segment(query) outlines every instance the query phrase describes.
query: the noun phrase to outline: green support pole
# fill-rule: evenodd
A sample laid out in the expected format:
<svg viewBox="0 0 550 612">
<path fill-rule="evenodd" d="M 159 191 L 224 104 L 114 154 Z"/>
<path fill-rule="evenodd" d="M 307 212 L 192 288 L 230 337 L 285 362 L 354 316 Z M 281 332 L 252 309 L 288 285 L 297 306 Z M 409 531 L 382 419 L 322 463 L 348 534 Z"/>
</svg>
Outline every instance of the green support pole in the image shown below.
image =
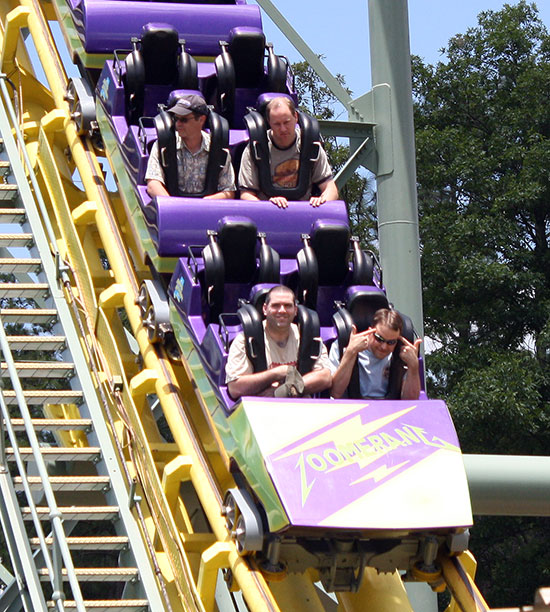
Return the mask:
<svg viewBox="0 0 550 612">
<path fill-rule="evenodd" d="M 379 162 L 377 177 L 377 208 L 380 258 L 389 299 L 395 307 L 410 316 L 419 335 L 423 337 L 422 291 L 421 283 L 414 132 L 407 0 L 368 0 L 372 82 L 374 94 L 384 85 L 389 86 L 390 96 L 373 95 L 375 126 L 374 130 Z M 425 585 L 416 585 L 411 588 L 411 600 L 416 610 L 435 612 L 437 608 L 437 596 Z M 350 115 L 361 115 L 360 100 L 350 106 Z"/>
<path fill-rule="evenodd" d="M 473 515 L 534 516 L 550 516 L 550 457 L 531 456 L 463 455 L 470 493 Z"/>
<path fill-rule="evenodd" d="M 377 207 L 381 263 L 389 298 L 396 308 L 411 316 L 417 332 L 423 337 L 423 324 L 419 242 L 414 132 L 407 0 L 368 0 L 372 79 L 373 89 L 388 84 L 390 91 L 388 110 L 386 99 L 374 96 L 375 134 L 379 159 L 387 159 L 390 155 L 393 163 L 380 168 L 377 177 Z"/>
</svg>

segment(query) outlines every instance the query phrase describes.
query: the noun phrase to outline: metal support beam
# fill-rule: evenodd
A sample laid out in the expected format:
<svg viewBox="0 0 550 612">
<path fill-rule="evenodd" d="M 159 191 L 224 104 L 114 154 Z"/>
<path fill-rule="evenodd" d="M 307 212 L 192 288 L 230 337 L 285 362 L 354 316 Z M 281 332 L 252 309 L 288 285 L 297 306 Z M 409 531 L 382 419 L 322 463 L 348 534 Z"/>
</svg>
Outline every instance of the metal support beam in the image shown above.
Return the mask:
<svg viewBox="0 0 550 612">
<path fill-rule="evenodd" d="M 352 175 L 360 164 L 364 165 L 373 172 L 375 172 L 377 165 L 376 152 L 373 140 L 367 137 L 342 167 L 337 174 L 334 179 L 339 189 L 341 189 Z"/>
<path fill-rule="evenodd" d="M 319 126 L 324 137 L 346 137 L 350 139 L 350 150 L 353 154 L 351 156 L 340 170 L 335 178 L 338 188 L 342 188 L 347 181 L 353 174 L 360 164 L 375 174 L 378 172 L 378 157 L 374 142 L 374 124 L 361 121 L 344 121 L 318 120 Z"/>
<path fill-rule="evenodd" d="M 364 139 L 372 136 L 374 124 L 365 122 L 353 121 L 323 120 L 319 118 L 318 122 L 323 136 L 328 137 L 336 136 L 337 137 L 359 138 Z"/>
<path fill-rule="evenodd" d="M 473 514 L 482 515 L 530 516 L 550 516 L 550 457 L 527 456 L 463 455 L 470 493 Z"/>
<path fill-rule="evenodd" d="M 390 108 L 380 108 L 375 98 L 375 134 L 379 155 L 383 154 L 381 144 L 387 142 L 386 135 L 391 130 L 391 146 L 393 154 L 393 169 L 387 174 L 377 176 L 377 206 L 381 262 L 389 298 L 396 307 L 410 316 L 419 334 L 423 335 L 422 299 L 421 288 L 415 154 L 407 0 L 368 0 L 370 44 L 373 88 L 387 83 L 391 92 L 389 99 Z"/>
<path fill-rule="evenodd" d="M 291 43 L 313 69 L 326 84 L 339 101 L 345 106 L 349 103 L 351 99 L 348 93 L 320 60 L 317 54 L 315 54 L 281 13 L 270 0 L 256 0 L 258 4 L 272 20 Z"/>
</svg>

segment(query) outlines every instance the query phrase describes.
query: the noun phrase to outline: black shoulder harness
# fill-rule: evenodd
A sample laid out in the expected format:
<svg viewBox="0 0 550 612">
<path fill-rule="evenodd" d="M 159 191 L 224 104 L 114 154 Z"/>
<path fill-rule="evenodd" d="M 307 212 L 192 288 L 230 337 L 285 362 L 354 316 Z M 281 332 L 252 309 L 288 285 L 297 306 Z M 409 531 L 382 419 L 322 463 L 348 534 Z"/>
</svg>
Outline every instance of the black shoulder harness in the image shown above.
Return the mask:
<svg viewBox="0 0 550 612">
<path fill-rule="evenodd" d="M 243 303 L 237 313 L 240 320 L 245 340 L 245 348 L 246 354 L 253 367 L 253 372 L 261 372 L 267 370 L 267 360 L 266 356 L 264 330 L 261 316 L 255 307 L 248 303 Z M 321 345 L 319 320 L 316 312 L 300 305 L 298 309 L 298 324 L 300 331 L 300 341 L 297 359 L 297 368 L 300 373 L 304 374 L 312 370 L 315 362 L 320 353 Z"/>
<path fill-rule="evenodd" d="M 216 113 L 210 111 L 208 119 L 210 130 L 210 148 L 204 189 L 197 193 L 179 192 L 175 127 L 170 113 L 163 110 L 155 117 L 154 121 L 158 137 L 159 162 L 163 170 L 165 179 L 165 186 L 170 195 L 182 197 L 203 197 L 217 192 L 220 173 L 226 162 L 228 153 L 229 131 L 227 120 Z"/>
<path fill-rule="evenodd" d="M 247 129 L 249 133 L 252 160 L 257 165 L 260 184 L 260 190 L 268 197 L 282 196 L 290 200 L 300 200 L 311 185 L 311 178 L 313 170 L 313 165 L 319 157 L 321 148 L 319 128 L 317 119 L 299 111 L 298 118 L 301 134 L 298 180 L 296 187 L 281 187 L 273 184 L 271 174 L 266 122 L 261 114 L 257 111 L 251 110 L 244 118 Z"/>
</svg>

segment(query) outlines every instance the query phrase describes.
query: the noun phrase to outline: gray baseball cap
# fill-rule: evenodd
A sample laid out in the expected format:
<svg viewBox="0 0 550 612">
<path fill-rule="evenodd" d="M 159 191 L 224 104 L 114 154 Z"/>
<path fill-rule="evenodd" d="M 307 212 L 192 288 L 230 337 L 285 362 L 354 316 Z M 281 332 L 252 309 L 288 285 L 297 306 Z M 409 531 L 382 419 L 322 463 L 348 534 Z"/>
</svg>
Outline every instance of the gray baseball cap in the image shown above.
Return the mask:
<svg viewBox="0 0 550 612">
<path fill-rule="evenodd" d="M 204 115 L 208 115 L 208 109 L 205 101 L 202 96 L 195 94 L 185 94 L 179 97 L 175 105 L 167 109 L 167 111 L 179 116 L 185 116 L 193 112 Z"/>
</svg>

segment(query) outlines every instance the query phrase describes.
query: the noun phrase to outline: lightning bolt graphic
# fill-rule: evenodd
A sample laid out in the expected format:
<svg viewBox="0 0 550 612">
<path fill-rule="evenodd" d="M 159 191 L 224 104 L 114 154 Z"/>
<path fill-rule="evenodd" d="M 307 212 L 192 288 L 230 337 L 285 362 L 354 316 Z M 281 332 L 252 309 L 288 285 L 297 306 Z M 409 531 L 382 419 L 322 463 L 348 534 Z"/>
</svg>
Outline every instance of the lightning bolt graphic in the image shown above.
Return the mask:
<svg viewBox="0 0 550 612">
<path fill-rule="evenodd" d="M 460 451 L 460 448 L 457 446 L 452 444 L 437 436 L 433 436 L 432 439 L 432 443 L 436 442 L 439 444 L 434 444 L 434 446 L 448 450 L 456 451 Z"/>
<path fill-rule="evenodd" d="M 377 468 L 371 472 L 354 481 L 349 484 L 354 485 L 367 480 L 372 479 L 376 483 L 390 475 L 394 472 L 398 470 L 403 466 L 410 462 L 407 460 L 403 462 L 390 468 L 388 468 L 385 464 Z"/>
<path fill-rule="evenodd" d="M 432 436 L 432 438 L 430 441 L 426 436 L 426 430 L 421 427 L 416 426 L 412 425 L 406 425 L 410 430 L 414 432 L 422 441 L 426 445 L 453 451 L 460 451 L 459 447 L 448 442 L 440 437 L 436 436 Z"/>
<path fill-rule="evenodd" d="M 301 498 L 303 508 L 307 499 L 316 480 L 315 477 L 308 486 L 307 482 L 307 478 L 304 460 L 303 453 L 300 456 L 300 457 L 296 466 L 300 468 L 300 473 L 302 500 Z"/>
</svg>

